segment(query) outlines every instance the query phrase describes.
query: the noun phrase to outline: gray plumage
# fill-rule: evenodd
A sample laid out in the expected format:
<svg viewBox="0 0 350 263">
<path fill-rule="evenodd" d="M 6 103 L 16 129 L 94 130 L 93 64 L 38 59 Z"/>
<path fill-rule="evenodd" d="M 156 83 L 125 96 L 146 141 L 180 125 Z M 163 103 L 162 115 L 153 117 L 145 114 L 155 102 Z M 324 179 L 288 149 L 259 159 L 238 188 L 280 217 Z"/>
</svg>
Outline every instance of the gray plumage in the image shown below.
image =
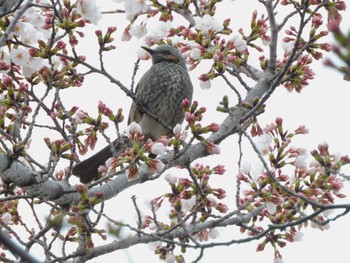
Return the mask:
<svg viewBox="0 0 350 263">
<path fill-rule="evenodd" d="M 155 119 L 161 119 L 168 127 L 172 128 L 183 122 L 184 116 L 182 108 L 182 101 L 186 98 L 192 101 L 193 88 L 186 66 L 185 61 L 179 52 L 175 47 L 168 45 L 162 45 L 154 49 L 143 47 L 152 57 L 153 66 L 144 74 L 137 85 L 135 94 L 136 100 L 132 104 L 130 109 L 128 122 L 135 122 L 139 123 L 146 138 L 151 138 L 155 140 L 164 135 L 169 135 L 169 131 Z M 79 176 L 81 182 L 87 183 L 96 178 L 97 174 L 97 170 L 100 165 L 104 164 L 106 160 L 112 156 L 109 145 L 96 154 L 76 165 L 73 169 L 73 174 Z M 116 153 L 121 154 L 124 150 L 120 142 L 116 139 L 113 143 Z M 146 112 L 153 114 L 156 118 L 152 119 Z"/>
<path fill-rule="evenodd" d="M 144 115 L 140 106 L 141 105 L 147 109 L 159 119 L 163 120 L 168 126 L 173 128 L 177 123 L 182 123 L 184 116 L 182 108 L 182 101 L 186 98 L 191 100 L 193 91 L 191 81 L 186 66 L 185 61 L 179 52 L 175 47 L 168 45 L 161 45 L 155 50 L 144 48 L 151 54 L 153 63 L 152 67 L 146 72 L 140 80 L 136 88 L 136 102 L 132 104 L 129 115 L 129 122 L 134 121 L 141 124 L 143 134 L 147 135 L 156 141 L 160 136 L 169 134 L 167 130 L 155 120 L 147 115 Z"/>
</svg>

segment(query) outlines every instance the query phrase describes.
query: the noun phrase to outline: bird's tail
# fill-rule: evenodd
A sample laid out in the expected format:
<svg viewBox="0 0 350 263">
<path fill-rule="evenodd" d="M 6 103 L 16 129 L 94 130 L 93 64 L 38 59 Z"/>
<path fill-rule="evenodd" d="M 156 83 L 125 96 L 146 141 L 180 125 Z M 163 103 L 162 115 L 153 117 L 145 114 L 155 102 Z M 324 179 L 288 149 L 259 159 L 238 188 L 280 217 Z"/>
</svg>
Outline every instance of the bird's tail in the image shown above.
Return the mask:
<svg viewBox="0 0 350 263">
<path fill-rule="evenodd" d="M 97 177 L 98 171 L 99 166 L 104 164 L 109 158 L 113 156 L 110 145 L 109 145 L 104 148 L 92 156 L 74 166 L 72 171 L 74 176 L 75 175 L 80 178 L 80 182 L 85 184 L 90 182 Z M 125 151 L 126 145 L 123 139 L 123 143 L 120 139 L 116 139 L 113 143 L 114 151 L 112 152 L 118 156 Z"/>
</svg>

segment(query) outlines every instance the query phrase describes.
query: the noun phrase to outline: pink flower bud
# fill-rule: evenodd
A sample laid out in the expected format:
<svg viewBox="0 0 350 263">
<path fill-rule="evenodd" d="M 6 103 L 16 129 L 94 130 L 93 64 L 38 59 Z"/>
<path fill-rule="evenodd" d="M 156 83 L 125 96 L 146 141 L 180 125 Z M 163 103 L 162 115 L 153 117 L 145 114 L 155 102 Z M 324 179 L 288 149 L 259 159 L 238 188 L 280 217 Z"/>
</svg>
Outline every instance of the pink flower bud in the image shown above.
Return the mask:
<svg viewBox="0 0 350 263">
<path fill-rule="evenodd" d="M 283 119 L 281 117 L 277 117 L 275 120 L 276 125 L 279 127 L 283 126 L 282 125 Z"/>
<path fill-rule="evenodd" d="M 76 187 L 75 187 L 78 193 L 83 193 L 87 191 L 87 189 L 85 185 L 83 184 L 77 184 Z"/>
<path fill-rule="evenodd" d="M 189 123 L 194 123 L 195 121 L 195 115 L 189 112 L 185 112 L 185 120 Z"/>
<path fill-rule="evenodd" d="M 0 61 L 0 71 L 6 71 L 10 69 L 10 65 L 2 61 Z"/>
<path fill-rule="evenodd" d="M 221 126 L 216 123 L 211 123 L 208 127 L 209 131 L 213 132 L 217 132 L 220 128 L 220 127 Z"/>
<path fill-rule="evenodd" d="M 117 29 L 117 27 L 115 26 L 110 26 L 109 28 L 108 26 L 107 32 L 110 34 L 116 31 Z"/>
<path fill-rule="evenodd" d="M 344 1 L 340 1 L 336 3 L 336 9 L 340 11 L 342 11 L 346 10 L 346 5 Z"/>
<path fill-rule="evenodd" d="M 182 102 L 183 109 L 184 108 L 188 108 L 190 106 L 190 102 L 186 97 Z"/>
<path fill-rule="evenodd" d="M 95 33 L 98 37 L 102 37 L 102 30 L 99 29 L 95 31 Z"/>
<path fill-rule="evenodd" d="M 39 50 L 38 50 L 34 48 L 30 48 L 29 51 L 29 55 L 32 57 L 37 57 L 39 54 Z"/>
<path fill-rule="evenodd" d="M 215 207 L 219 212 L 223 213 L 227 213 L 228 209 L 228 208 L 225 204 L 221 203 L 220 203 Z"/>
<path fill-rule="evenodd" d="M 9 87 L 13 85 L 13 80 L 11 76 L 5 74 L 3 77 L 3 84 L 7 87 Z"/>
<path fill-rule="evenodd" d="M 213 170 L 216 174 L 221 175 L 225 173 L 225 167 L 222 165 L 218 165 L 214 167 Z"/>
<path fill-rule="evenodd" d="M 179 182 L 184 188 L 188 188 L 192 183 L 193 182 L 186 178 L 181 178 L 180 177 Z"/>
</svg>

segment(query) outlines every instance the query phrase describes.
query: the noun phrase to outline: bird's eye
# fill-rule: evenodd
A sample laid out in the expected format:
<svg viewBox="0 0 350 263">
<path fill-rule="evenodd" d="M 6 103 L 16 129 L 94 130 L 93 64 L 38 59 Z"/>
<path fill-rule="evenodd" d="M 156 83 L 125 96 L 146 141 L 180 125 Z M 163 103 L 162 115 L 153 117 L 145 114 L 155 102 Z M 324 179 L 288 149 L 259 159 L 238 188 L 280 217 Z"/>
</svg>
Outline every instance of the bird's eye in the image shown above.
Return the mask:
<svg viewBox="0 0 350 263">
<path fill-rule="evenodd" d="M 169 50 L 165 50 L 165 54 L 167 55 L 171 55 L 171 51 Z"/>
</svg>

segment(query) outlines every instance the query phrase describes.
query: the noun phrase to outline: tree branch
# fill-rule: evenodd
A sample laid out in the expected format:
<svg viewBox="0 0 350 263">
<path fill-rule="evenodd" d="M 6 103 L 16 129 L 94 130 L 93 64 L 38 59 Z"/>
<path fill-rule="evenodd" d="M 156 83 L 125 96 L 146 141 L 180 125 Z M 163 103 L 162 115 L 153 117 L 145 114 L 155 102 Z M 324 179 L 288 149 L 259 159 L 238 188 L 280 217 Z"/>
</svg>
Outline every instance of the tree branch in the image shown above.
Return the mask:
<svg viewBox="0 0 350 263">
<path fill-rule="evenodd" d="M 25 4 L 24 4 L 22 8 L 20 8 L 16 14 L 16 15 L 12 20 L 10 24 L 7 28 L 6 30 L 0 38 L 0 47 L 2 47 L 7 39 L 8 39 L 10 35 L 13 31 L 14 30 L 17 23 L 22 16 L 25 12 L 31 5 L 33 0 L 27 0 Z M 7 1 L 9 0 L 5 0 L 3 1 Z"/>
</svg>

